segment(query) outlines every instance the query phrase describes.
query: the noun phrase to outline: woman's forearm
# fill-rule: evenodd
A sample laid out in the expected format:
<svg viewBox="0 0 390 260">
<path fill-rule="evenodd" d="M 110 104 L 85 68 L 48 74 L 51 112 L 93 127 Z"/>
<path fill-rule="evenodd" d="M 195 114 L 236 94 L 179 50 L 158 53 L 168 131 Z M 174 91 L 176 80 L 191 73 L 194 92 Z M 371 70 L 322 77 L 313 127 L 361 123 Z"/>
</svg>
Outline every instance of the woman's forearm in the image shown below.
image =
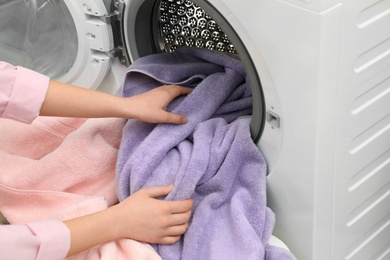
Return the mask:
<svg viewBox="0 0 390 260">
<path fill-rule="evenodd" d="M 45 99 L 40 111 L 40 115 L 45 116 L 54 116 L 77 117 L 93 118 L 96 117 L 119 117 L 123 116 L 120 109 L 121 98 L 106 93 L 73 86 L 51 80 Z"/>
<path fill-rule="evenodd" d="M 133 96 L 129 98 L 119 97 L 95 90 L 86 89 L 58 82 L 51 80 L 49 86 L 45 99 L 40 110 L 40 116 L 46 116 L 75 117 L 92 118 L 115 117 L 131 119 L 138 119 L 146 122 L 157 123 L 161 122 L 178 124 L 187 123 L 186 116 L 166 112 L 165 109 L 172 100 L 181 95 L 189 94 L 191 89 L 175 85 L 165 85 L 139 95 Z"/>
</svg>

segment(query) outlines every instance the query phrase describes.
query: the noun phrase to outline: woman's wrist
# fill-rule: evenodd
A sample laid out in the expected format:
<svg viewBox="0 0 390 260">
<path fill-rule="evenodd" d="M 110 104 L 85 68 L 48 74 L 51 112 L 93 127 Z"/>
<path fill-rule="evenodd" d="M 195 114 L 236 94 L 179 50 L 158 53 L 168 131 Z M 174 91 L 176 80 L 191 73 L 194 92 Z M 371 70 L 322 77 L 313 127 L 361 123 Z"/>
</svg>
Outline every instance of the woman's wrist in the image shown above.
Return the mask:
<svg viewBox="0 0 390 260">
<path fill-rule="evenodd" d="M 132 108 L 131 106 L 132 102 L 131 98 L 119 97 L 114 97 L 112 100 L 112 107 L 114 111 L 115 115 L 115 117 L 130 119 L 134 119 L 135 118 L 133 112 L 138 108 Z"/>
<path fill-rule="evenodd" d="M 70 256 L 78 253 L 97 245 L 101 244 L 121 238 L 118 225 L 117 217 L 116 213 L 113 208 L 109 208 L 104 210 L 77 218 L 65 221 L 64 220 L 64 224 L 69 228 L 71 235 L 71 245 L 67 256 Z"/>
</svg>

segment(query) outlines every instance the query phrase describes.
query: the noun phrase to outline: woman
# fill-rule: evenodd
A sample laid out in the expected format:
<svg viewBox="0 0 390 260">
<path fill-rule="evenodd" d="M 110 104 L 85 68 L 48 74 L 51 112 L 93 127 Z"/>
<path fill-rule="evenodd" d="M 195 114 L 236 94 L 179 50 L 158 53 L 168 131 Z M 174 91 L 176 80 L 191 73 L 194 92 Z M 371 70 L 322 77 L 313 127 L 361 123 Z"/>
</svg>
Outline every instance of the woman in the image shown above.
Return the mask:
<svg viewBox="0 0 390 260">
<path fill-rule="evenodd" d="M 187 229 L 193 203 L 192 199 L 181 201 L 168 201 L 158 200 L 157 197 L 167 195 L 172 189 L 174 185 L 143 188 L 122 202 L 103 211 L 62 222 L 58 220 L 49 220 L 21 225 L 0 225 L 0 245 L 2 257 L 11 256 L 15 259 L 34 259 L 38 254 L 43 259 L 62 259 L 103 243 L 121 238 L 129 238 L 140 241 L 152 243 L 169 244 L 175 243 Z M 174 114 L 165 111 L 166 106 L 177 96 L 190 93 L 191 89 L 175 85 L 167 85 L 130 98 L 124 98 L 97 91 L 85 89 L 54 81 L 43 75 L 22 67 L 16 67 L 4 62 L 0 62 L 0 117 L 11 119 L 30 124 L 38 115 L 45 116 L 80 117 L 87 118 L 112 117 L 131 118 L 153 123 L 164 123 L 182 124 L 187 122 L 186 116 Z"/>
</svg>

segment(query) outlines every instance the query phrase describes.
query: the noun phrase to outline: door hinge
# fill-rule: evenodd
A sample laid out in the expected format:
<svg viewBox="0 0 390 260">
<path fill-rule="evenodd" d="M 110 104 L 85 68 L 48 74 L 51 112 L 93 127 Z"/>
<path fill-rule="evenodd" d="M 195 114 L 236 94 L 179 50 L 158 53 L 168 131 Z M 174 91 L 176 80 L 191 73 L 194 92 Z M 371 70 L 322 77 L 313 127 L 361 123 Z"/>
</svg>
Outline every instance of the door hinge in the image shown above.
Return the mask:
<svg viewBox="0 0 390 260">
<path fill-rule="evenodd" d="M 130 64 L 130 59 L 125 46 L 125 38 L 123 24 L 123 20 L 125 8 L 125 2 L 122 0 L 115 0 L 112 4 L 111 9 L 111 13 L 107 14 L 108 15 L 99 16 L 99 19 L 105 23 L 110 24 L 112 28 L 113 37 L 114 43 L 114 48 L 107 53 L 108 56 L 113 57 L 118 57 L 120 62 L 124 65 L 128 67 Z"/>
</svg>

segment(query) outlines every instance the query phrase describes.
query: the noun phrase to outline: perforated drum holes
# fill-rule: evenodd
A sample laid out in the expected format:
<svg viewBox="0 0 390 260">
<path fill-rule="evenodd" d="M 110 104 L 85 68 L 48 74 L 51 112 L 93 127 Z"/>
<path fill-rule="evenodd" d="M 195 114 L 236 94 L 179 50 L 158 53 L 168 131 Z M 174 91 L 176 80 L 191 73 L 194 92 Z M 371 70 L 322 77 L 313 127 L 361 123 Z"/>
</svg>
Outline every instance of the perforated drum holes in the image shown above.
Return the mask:
<svg viewBox="0 0 390 260">
<path fill-rule="evenodd" d="M 159 41 L 160 47 L 167 52 L 172 52 L 182 46 L 205 48 L 212 50 L 217 50 L 223 52 L 236 53 L 236 49 L 227 36 L 217 24 L 202 8 L 190 1 L 182 0 L 161 0 L 159 8 L 159 18 L 158 23 L 160 40 Z"/>
</svg>

